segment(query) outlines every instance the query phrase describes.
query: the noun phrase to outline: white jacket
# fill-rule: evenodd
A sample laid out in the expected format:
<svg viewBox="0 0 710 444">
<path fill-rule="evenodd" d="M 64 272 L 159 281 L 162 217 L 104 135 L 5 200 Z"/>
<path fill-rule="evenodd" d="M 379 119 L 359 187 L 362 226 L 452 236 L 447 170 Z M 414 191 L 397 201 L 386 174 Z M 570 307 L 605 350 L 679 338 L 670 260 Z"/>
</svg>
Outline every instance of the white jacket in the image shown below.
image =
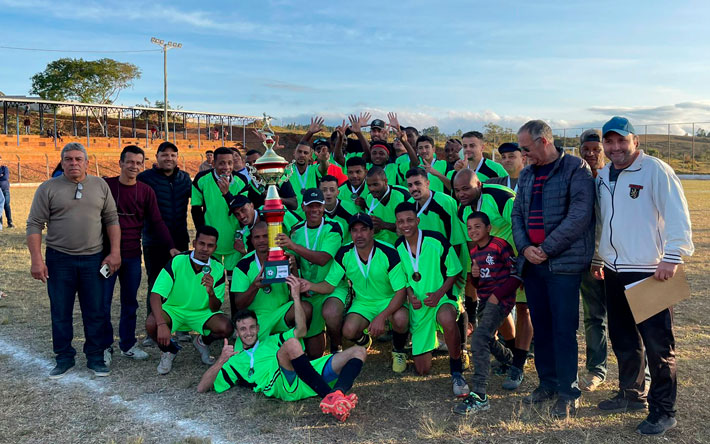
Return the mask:
<svg viewBox="0 0 710 444">
<path fill-rule="evenodd" d="M 645 154 L 641 151 L 631 166 L 620 172 L 613 192 L 609 181 L 610 163 L 600 170 L 596 178 L 597 252 L 592 265 L 603 265 L 617 272 L 654 272 L 660 261 L 679 264 L 683 263 L 682 256 L 690 256 L 694 251 L 691 235 L 691 225 L 687 203 L 680 181 L 671 167 L 659 159 Z"/>
</svg>

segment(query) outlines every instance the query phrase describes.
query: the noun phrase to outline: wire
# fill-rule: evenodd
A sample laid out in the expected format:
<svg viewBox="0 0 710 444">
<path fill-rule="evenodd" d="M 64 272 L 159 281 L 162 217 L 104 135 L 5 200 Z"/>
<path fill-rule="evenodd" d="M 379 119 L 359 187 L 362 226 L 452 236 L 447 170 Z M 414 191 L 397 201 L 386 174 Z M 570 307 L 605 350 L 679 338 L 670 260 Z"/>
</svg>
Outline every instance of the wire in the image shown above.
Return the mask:
<svg viewBox="0 0 710 444">
<path fill-rule="evenodd" d="M 28 48 L 16 47 L 4 46 L 0 46 L 0 49 L 21 50 L 25 51 L 48 52 L 54 52 L 77 53 L 132 53 L 155 52 L 162 52 L 162 49 L 136 50 L 108 50 L 104 51 L 88 50 L 66 50 L 50 49 Z"/>
</svg>

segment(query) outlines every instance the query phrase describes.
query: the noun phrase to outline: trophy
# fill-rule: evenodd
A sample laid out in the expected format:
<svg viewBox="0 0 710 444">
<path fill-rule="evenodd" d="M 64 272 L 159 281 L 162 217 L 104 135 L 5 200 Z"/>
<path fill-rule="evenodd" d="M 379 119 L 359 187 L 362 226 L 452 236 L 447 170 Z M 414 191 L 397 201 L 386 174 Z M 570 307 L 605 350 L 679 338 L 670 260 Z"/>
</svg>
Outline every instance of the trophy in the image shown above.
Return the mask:
<svg viewBox="0 0 710 444">
<path fill-rule="evenodd" d="M 264 155 L 254 162 L 254 165 L 250 167 L 250 172 L 256 183 L 260 186 L 267 186 L 264 206 L 261 213 L 268 226 L 268 235 L 269 251 L 267 259 L 264 265 L 264 271 L 263 284 L 270 284 L 284 282 L 289 273 L 289 262 L 283 250 L 276 245 L 276 236 L 282 232 L 282 224 L 285 212 L 283 203 L 278 193 L 277 186 L 289 179 L 291 172 L 284 174 L 290 163 L 276 153 L 273 148 L 276 142 L 274 132 L 269 124 L 270 118 L 264 113 L 263 127 L 257 131 L 265 137 L 263 144 L 266 149 Z"/>
</svg>

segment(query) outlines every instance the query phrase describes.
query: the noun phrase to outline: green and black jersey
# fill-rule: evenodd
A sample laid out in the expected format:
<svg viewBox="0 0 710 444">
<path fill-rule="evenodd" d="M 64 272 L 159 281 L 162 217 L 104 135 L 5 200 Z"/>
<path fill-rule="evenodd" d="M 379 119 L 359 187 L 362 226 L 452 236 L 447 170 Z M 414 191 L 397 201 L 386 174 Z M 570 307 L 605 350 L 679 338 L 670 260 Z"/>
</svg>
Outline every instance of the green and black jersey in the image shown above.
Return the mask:
<svg viewBox="0 0 710 444">
<path fill-rule="evenodd" d="M 377 199 L 370 195 L 366 198 L 366 208 L 365 212 L 369 215 L 374 216 L 382 220 L 386 223 L 394 224 L 396 220 L 395 213 L 395 208 L 401 203 L 410 199 L 410 195 L 406 188 L 394 185 L 389 185 L 387 190 L 381 200 Z M 379 230 L 375 235 L 375 239 L 393 245 L 396 241 L 398 236 L 395 231 L 385 230 Z"/>
<path fill-rule="evenodd" d="M 466 226 L 468 216 L 475 211 L 480 211 L 484 213 L 489 217 L 491 224 L 491 236 L 497 237 L 501 238 L 511 245 L 516 253 L 512 235 L 512 228 L 511 217 L 515 193 L 505 186 L 501 185 L 487 184 L 483 184 L 480 197 L 478 201 L 459 208 L 457 213 L 464 226 Z M 466 241 L 471 241 L 466 230 Z"/>
<path fill-rule="evenodd" d="M 259 289 L 248 309 L 254 311 L 259 319 L 275 311 L 290 300 L 290 291 L 286 283 L 275 283 L 267 287 Z M 260 262 L 256 253 L 253 251 L 239 261 L 233 273 L 230 292 L 246 292 L 259 274 L 263 265 Z"/>
<path fill-rule="evenodd" d="M 169 307 L 175 311 L 190 312 L 209 310 L 209 296 L 206 289 L 201 283 L 203 276 L 203 266 L 197 265 L 192 267 L 191 250 L 174 256 L 160 272 L 150 292 L 160 294 L 164 301 L 162 306 Z M 214 294 L 220 301 L 224 301 L 225 287 L 225 271 L 222 263 L 212 257 L 207 264 L 211 269 L 210 274 L 214 280 Z"/>
<path fill-rule="evenodd" d="M 430 191 L 430 197 L 422 206 L 411 197 L 409 201 L 415 203 L 418 213 L 420 219 L 419 228 L 423 230 L 428 230 L 437 232 L 443 235 L 454 246 L 466 243 L 466 235 L 464 227 L 457 215 L 457 205 L 454 199 L 450 196 L 441 192 Z"/>
<path fill-rule="evenodd" d="M 398 185 L 400 182 L 400 165 L 393 163 L 388 163 L 383 167 L 382 167 L 385 172 L 386 177 L 389 185 Z M 368 171 L 373 167 L 373 163 L 367 163 L 367 167 Z"/>
<path fill-rule="evenodd" d="M 360 212 L 357 206 L 351 201 L 348 200 L 344 201 L 337 198 L 336 207 L 332 210 L 325 209 L 325 215 L 326 220 L 330 220 L 338 223 L 340 226 L 343 233 L 343 244 L 348 244 L 351 240 L 348 223 L 351 217 L 359 212 Z"/>
<path fill-rule="evenodd" d="M 292 187 L 298 203 L 296 213 L 303 218 L 304 214 L 301 206 L 303 199 L 303 192 L 307 189 L 318 187 L 318 164 L 309 164 L 306 168 L 305 172 L 301 174 L 295 164 L 292 164 L 286 168 L 292 171 L 289 181 Z"/>
<path fill-rule="evenodd" d="M 343 201 L 347 201 L 354 202 L 358 197 L 362 197 L 364 200 L 369 195 L 369 191 L 367 187 L 367 183 L 363 180 L 363 183 L 358 187 L 354 187 L 349 180 L 339 187 L 339 191 L 338 198 Z"/>
<path fill-rule="evenodd" d="M 295 243 L 313 251 L 323 251 L 334 257 L 343 242 L 343 233 L 340 225 L 336 222 L 328 220 L 324 218 L 319 226 L 311 228 L 307 226 L 307 221 L 301 221 L 292 228 L 290 239 Z M 320 282 L 324 280 L 332 264 L 332 259 L 324 266 L 315 265 L 302 257 L 292 252 L 297 258 L 301 275 L 305 279 L 311 282 Z"/>
<path fill-rule="evenodd" d="M 448 191 L 445 186 L 443 181 L 438 177 L 431 173 L 427 174 L 430 184 L 430 190 L 438 192 L 446 192 Z M 447 169 L 447 162 L 444 160 L 438 160 L 434 157 L 431 164 L 432 168 L 441 174 L 446 177 Z M 420 158 L 420 167 L 424 167 L 425 162 Z M 405 181 L 406 184 L 406 178 Z"/>
<path fill-rule="evenodd" d="M 227 203 L 217 183 L 217 175 L 214 169 L 197 173 L 193 181 L 191 200 L 191 205 L 204 207 L 205 224 L 214 227 L 219 233 L 215 255 L 229 255 L 235 252 L 233 247 L 234 237 L 238 222 L 235 216 L 231 214 Z M 247 185 L 244 181 L 244 176 L 233 172 L 229 190 L 232 195 L 238 195 Z"/>
</svg>

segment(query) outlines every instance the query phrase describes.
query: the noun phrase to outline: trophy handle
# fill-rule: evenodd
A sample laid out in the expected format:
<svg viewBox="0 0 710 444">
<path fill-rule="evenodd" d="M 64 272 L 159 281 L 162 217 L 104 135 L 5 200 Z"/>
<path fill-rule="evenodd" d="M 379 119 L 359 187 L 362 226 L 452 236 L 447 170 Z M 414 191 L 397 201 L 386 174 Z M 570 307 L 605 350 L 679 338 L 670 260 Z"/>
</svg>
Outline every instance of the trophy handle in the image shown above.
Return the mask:
<svg viewBox="0 0 710 444">
<path fill-rule="evenodd" d="M 253 165 L 248 164 L 246 166 L 251 176 L 253 181 L 261 188 L 265 188 L 266 184 L 266 182 L 259 176 L 258 171 Z"/>
<path fill-rule="evenodd" d="M 283 184 L 285 182 L 290 180 L 290 178 L 294 172 L 294 168 L 295 160 L 293 160 L 285 167 L 284 172 L 284 174 L 280 180 L 279 181 L 279 185 Z"/>
</svg>

